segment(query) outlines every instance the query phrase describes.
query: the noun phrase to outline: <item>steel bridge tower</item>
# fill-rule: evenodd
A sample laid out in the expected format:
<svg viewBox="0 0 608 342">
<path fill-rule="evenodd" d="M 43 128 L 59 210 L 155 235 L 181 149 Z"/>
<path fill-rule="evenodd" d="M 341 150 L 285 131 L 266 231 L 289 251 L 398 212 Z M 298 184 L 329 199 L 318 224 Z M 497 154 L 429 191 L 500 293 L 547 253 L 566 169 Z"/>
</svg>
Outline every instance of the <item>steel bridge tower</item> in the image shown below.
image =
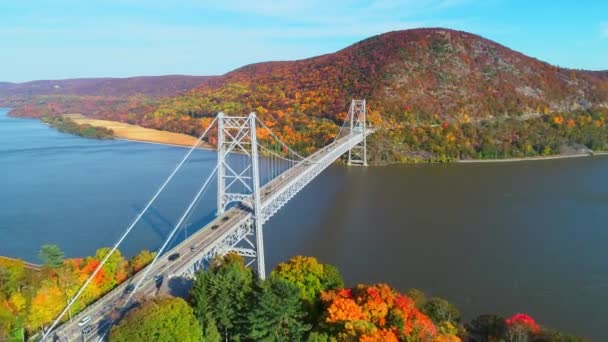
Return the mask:
<svg viewBox="0 0 608 342">
<path fill-rule="evenodd" d="M 258 160 L 258 149 L 256 131 L 256 114 L 250 112 L 249 116 L 233 117 L 220 112 L 218 116 L 218 161 L 217 180 L 218 184 L 217 201 L 217 214 L 221 214 L 231 205 L 244 204 L 253 211 L 253 219 L 250 223 L 250 231 L 241 242 L 242 247 L 235 247 L 231 250 L 248 259 L 250 264 L 257 260 L 257 272 L 261 279 L 265 279 L 264 247 L 263 238 L 263 220 L 261 216 L 260 178 Z M 255 235 L 255 242 L 251 241 Z"/>
<path fill-rule="evenodd" d="M 357 100 L 353 99 L 350 106 L 347 119 L 350 120 L 350 134 L 360 134 L 364 137 L 361 142 L 348 151 L 348 165 L 358 165 L 367 166 L 366 139 L 366 131 L 367 127 L 366 122 L 366 100 Z"/>
</svg>

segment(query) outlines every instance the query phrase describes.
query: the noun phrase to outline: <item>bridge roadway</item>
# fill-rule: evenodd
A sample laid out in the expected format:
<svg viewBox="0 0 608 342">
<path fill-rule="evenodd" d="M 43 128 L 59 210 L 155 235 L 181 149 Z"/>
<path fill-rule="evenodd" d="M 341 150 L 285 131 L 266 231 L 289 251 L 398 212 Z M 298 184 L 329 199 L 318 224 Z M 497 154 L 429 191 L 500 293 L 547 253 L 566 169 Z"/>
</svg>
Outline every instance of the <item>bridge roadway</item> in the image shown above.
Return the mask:
<svg viewBox="0 0 608 342">
<path fill-rule="evenodd" d="M 242 205 L 238 205 L 229 209 L 163 255 L 152 267 L 135 295 L 135 299 L 158 294 L 161 282 L 154 279 L 156 275 L 162 276 L 162 282 L 167 282 L 174 276 L 180 276 L 197 262 L 217 244 L 234 230 L 253 219 L 253 215 L 250 209 Z M 51 335 L 54 341 L 99 341 L 105 335 L 112 322 L 128 309 L 124 307 L 128 298 L 127 287 L 133 286 L 140 280 L 144 273 L 145 268 L 112 290 L 67 322 L 57 327 Z M 305 186 L 311 180 L 343 154 L 362 140 L 362 134 L 350 134 L 317 151 L 304 161 L 298 163 L 282 174 L 261 187 L 261 202 L 267 216 L 262 220 L 266 221 L 285 204 L 280 203 L 273 205 L 273 201 L 280 201 L 282 193 L 292 193 L 285 202 L 300 190 L 290 192 L 290 188 Z M 181 256 L 173 261 L 168 260 L 168 256 L 178 252 Z M 86 317 L 91 317 L 85 326 L 79 326 L 79 322 Z M 306 178 L 298 177 L 310 172 L 315 173 Z M 366 136 L 374 132 L 368 129 Z M 137 301 L 133 300 L 130 306 Z M 83 332 L 90 330 L 87 334 Z"/>
</svg>

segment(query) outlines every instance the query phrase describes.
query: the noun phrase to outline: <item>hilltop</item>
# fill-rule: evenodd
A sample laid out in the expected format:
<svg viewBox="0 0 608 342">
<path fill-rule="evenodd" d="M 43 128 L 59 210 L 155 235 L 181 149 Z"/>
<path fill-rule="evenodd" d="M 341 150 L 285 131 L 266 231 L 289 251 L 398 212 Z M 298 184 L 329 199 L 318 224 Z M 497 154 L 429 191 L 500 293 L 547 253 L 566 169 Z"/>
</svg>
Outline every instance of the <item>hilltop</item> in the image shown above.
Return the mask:
<svg viewBox="0 0 608 342">
<path fill-rule="evenodd" d="M 606 149 L 608 138 L 602 126 L 608 112 L 608 76 L 606 72 L 565 69 L 548 64 L 471 33 L 438 28 L 429 28 L 390 32 L 369 38 L 337 52 L 303 60 L 259 63 L 245 66 L 223 75 L 204 79 L 195 87 L 176 96 L 156 101 L 133 101 L 114 110 L 79 110 L 78 99 L 67 104 L 43 101 L 16 109 L 14 115 L 35 116 L 43 111 L 55 113 L 76 112 L 100 118 L 124 121 L 154 128 L 196 135 L 218 110 L 231 114 L 240 114 L 252 111 L 274 126 L 287 142 L 295 144 L 302 150 L 318 147 L 329 141 L 344 117 L 351 97 L 368 99 L 370 121 L 381 129 L 370 144 L 377 162 L 394 161 L 516 157 L 555 154 L 569 148 Z"/>
<path fill-rule="evenodd" d="M 230 96 L 229 100 L 238 100 L 252 109 L 262 106 L 273 112 L 280 110 L 289 112 L 302 111 L 316 116 L 333 115 L 344 111 L 351 96 L 367 98 L 377 111 L 389 116 L 402 114 L 405 109 L 425 119 L 436 114 L 442 118 L 454 117 L 464 112 L 475 118 L 505 113 L 518 114 L 539 109 L 550 111 L 567 111 L 608 105 L 608 84 L 605 80 L 606 73 L 565 69 L 555 67 L 473 34 L 445 29 L 415 29 L 387 33 L 364 40 L 335 53 L 293 62 L 270 62 L 249 65 L 207 82 L 190 93 L 190 96 L 208 98 L 218 95 Z"/>
</svg>

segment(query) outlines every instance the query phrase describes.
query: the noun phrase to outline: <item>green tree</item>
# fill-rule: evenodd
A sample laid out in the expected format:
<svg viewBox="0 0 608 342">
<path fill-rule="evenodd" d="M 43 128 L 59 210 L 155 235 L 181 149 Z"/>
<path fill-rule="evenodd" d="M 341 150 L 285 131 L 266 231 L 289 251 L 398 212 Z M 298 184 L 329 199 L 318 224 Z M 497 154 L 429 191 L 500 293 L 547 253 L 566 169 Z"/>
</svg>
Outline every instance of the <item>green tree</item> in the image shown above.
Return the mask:
<svg viewBox="0 0 608 342">
<path fill-rule="evenodd" d="M 8 298 L 13 292 L 18 291 L 24 280 L 25 276 L 25 271 L 23 262 L 11 262 L 10 265 L 0 265 L 0 299 L 4 298 Z"/>
<path fill-rule="evenodd" d="M 309 303 L 314 303 L 320 292 L 343 287 L 344 283 L 340 274 L 336 268 L 332 266 L 319 263 L 316 258 L 300 256 L 292 257 L 287 263 L 281 263 L 272 271 L 272 275 L 287 281 L 297 286 L 300 290 L 300 298 Z"/>
<path fill-rule="evenodd" d="M 460 314 L 457 308 L 452 304 L 446 300 L 438 297 L 433 297 L 426 302 L 421 311 L 432 319 L 434 323 L 439 324 L 445 322 L 449 322 L 456 326 L 460 321 Z"/>
<path fill-rule="evenodd" d="M 414 302 L 416 307 L 417 308 L 421 310 L 423 309 L 424 305 L 427 301 L 427 299 L 426 294 L 422 291 L 418 289 L 413 288 L 406 291 L 406 295 L 411 298 Z"/>
<path fill-rule="evenodd" d="M 39 252 L 38 257 L 42 261 L 44 265 L 53 268 L 57 268 L 63 265 L 64 254 L 61 250 L 57 245 L 47 245 L 42 246 Z"/>
<path fill-rule="evenodd" d="M 228 339 L 238 339 L 246 333 L 245 325 L 246 321 L 245 316 L 250 309 L 253 280 L 253 272 L 244 265 L 244 259 L 236 255 L 231 254 L 214 260 L 211 270 L 197 274 L 191 291 L 191 296 L 195 314 L 202 327 L 206 327 L 212 318 L 220 332 Z"/>
<path fill-rule="evenodd" d="M 344 281 L 341 274 L 338 269 L 334 266 L 329 264 L 323 264 L 324 273 L 321 282 L 322 286 L 324 290 L 330 290 L 342 288 L 344 287 Z"/>
<path fill-rule="evenodd" d="M 219 342 L 223 339 L 220 333 L 214 320 L 213 319 L 209 319 L 206 325 L 203 333 L 204 341 L 207 342 Z"/>
<path fill-rule="evenodd" d="M 249 337 L 254 340 L 279 341 L 297 341 L 302 340 L 304 334 L 311 329 L 310 325 L 303 323 L 306 315 L 299 298 L 299 290 L 297 286 L 279 278 L 272 277 L 262 283 L 260 291 L 256 293 L 254 304 L 252 309 L 247 316 L 249 324 Z"/>
<path fill-rule="evenodd" d="M 117 325 L 111 329 L 110 337 L 110 341 L 122 342 L 141 341 L 157 341 L 161 342 L 178 341 L 202 341 L 202 330 L 195 317 L 192 309 L 182 298 L 161 298 L 148 300 L 144 302 L 137 308 L 128 313 L 126 317 Z"/>
<path fill-rule="evenodd" d="M 307 340 L 309 342 L 337 342 L 337 340 L 335 337 L 331 336 L 327 333 L 323 332 L 316 332 L 316 331 L 310 333 Z"/>
</svg>

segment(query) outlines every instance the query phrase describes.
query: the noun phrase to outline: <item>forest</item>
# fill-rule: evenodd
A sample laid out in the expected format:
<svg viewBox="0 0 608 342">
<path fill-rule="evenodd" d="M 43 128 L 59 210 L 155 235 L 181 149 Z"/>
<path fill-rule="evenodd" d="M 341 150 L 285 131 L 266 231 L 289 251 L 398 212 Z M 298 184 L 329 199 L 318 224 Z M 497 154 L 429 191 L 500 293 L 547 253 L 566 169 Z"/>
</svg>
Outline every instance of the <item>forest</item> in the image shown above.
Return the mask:
<svg viewBox="0 0 608 342">
<path fill-rule="evenodd" d="M 267 280 L 260 280 L 237 254 L 228 254 L 214 260 L 209 270 L 197 274 L 188 298 L 156 298 L 145 300 L 111 330 L 110 341 L 124 342 L 128 341 L 171 340 L 176 338 L 181 341 L 324 341 L 390 341 L 427 342 L 490 341 L 524 342 L 529 341 L 584 341 L 584 339 L 543 327 L 527 314 L 516 313 L 509 317 L 489 314 L 480 315 L 468 322 L 464 322 L 456 306 L 444 299 L 437 297 L 427 297 L 421 290 L 411 289 L 402 293 L 386 284 L 362 284 L 347 288 L 338 269 L 331 265 L 321 263 L 313 257 L 297 256 L 276 266 Z"/>
<path fill-rule="evenodd" d="M 412 342 L 507 341 L 511 342 L 586 341 L 581 338 L 544 327 L 527 314 L 516 313 L 509 317 L 484 313 L 465 323 L 456 306 L 443 298 L 429 297 L 419 290 L 413 289 L 402 292 L 385 284 L 361 284 L 347 288 L 338 269 L 331 265 L 321 263 L 313 257 L 297 256 L 277 265 L 266 280 L 260 280 L 251 269 L 245 266 L 243 258 L 235 254 L 228 254 L 214 259 L 208 270 L 197 274 L 187 298 L 161 297 L 141 299 L 110 331 L 110 341 L 258 341 L 405 341 Z M 39 269 L 19 260 L 0 258 L 0 341 L 22 341 L 23 337 L 33 336 L 51 323 L 108 252 L 109 248 L 99 248 L 94 256 L 83 258 L 64 258 L 63 252 L 56 245 L 45 245 L 40 250 L 39 257 L 43 263 Z M 155 253 L 144 250 L 128 261 L 118 252 L 113 253 L 77 302 L 71 308 L 70 315 L 74 315 L 151 262 Z"/>
</svg>

